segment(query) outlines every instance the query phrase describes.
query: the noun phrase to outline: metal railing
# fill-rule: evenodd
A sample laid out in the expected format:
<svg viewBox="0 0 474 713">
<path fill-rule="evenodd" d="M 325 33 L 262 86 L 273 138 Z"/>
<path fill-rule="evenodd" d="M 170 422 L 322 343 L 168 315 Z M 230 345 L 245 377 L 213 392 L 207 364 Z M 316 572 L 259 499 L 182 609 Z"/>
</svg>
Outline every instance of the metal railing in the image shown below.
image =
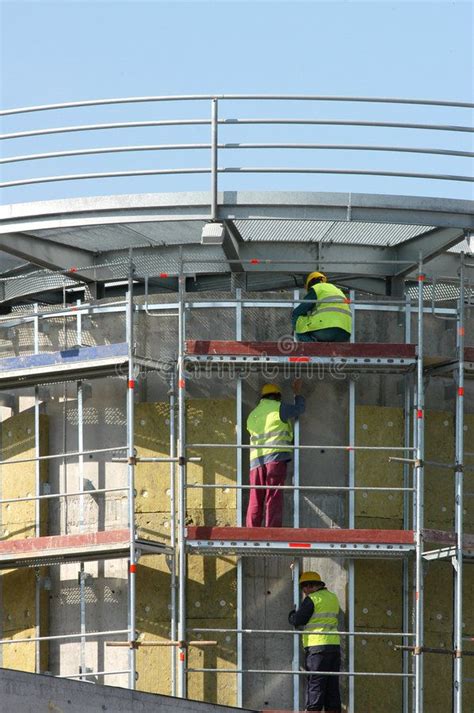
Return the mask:
<svg viewBox="0 0 474 713">
<path fill-rule="evenodd" d="M 429 170 L 415 171 L 381 164 L 367 169 L 367 156 L 374 153 L 429 155 L 454 159 L 474 157 L 474 153 L 463 146 L 423 145 L 410 145 L 410 141 L 401 144 L 388 142 L 378 143 L 331 141 L 327 143 L 319 141 L 319 131 L 314 140 L 249 141 L 241 128 L 288 126 L 293 137 L 295 127 L 348 127 L 356 136 L 359 129 L 367 128 L 385 130 L 389 129 L 428 132 L 426 142 L 430 141 L 432 131 L 455 135 L 472 134 L 474 127 L 469 123 L 442 123 L 427 121 L 353 119 L 349 118 L 324 116 L 325 104 L 342 105 L 391 105 L 405 113 L 409 107 L 435 107 L 449 109 L 453 112 L 474 108 L 474 103 L 420 99 L 302 95 L 223 95 L 157 96 L 103 99 L 7 109 L 0 111 L 0 117 L 16 119 L 19 115 L 36 113 L 42 116 L 48 112 L 109 106 L 148 104 L 159 107 L 165 104 L 209 107 L 206 114 L 191 118 L 167 118 L 63 125 L 50 127 L 8 131 L 0 134 L 0 141 L 8 143 L 27 138 L 37 138 L 40 148 L 45 137 L 69 134 L 151 128 L 160 132 L 162 128 L 171 127 L 179 130 L 186 127 L 210 129 L 210 140 L 187 142 L 178 139 L 169 143 L 153 142 L 54 150 L 3 156 L 0 165 L 15 165 L 45 160 L 127 153 L 134 154 L 146 152 L 210 152 L 210 160 L 201 165 L 175 165 L 146 168 L 78 172 L 7 179 L 0 182 L 0 189 L 50 183 L 99 179 L 172 175 L 210 175 L 211 219 L 217 218 L 218 177 L 223 174 L 311 174 L 363 176 L 462 182 L 474 182 L 471 170 L 464 173 Z M 299 158 L 322 151 L 329 156 L 343 152 L 346 160 L 350 151 L 363 155 L 359 165 L 332 166 L 319 163 L 305 165 Z M 228 163 L 226 154 L 236 150 L 264 152 L 272 151 L 272 164 L 238 165 Z M 287 105 L 297 104 L 303 108 L 302 116 L 265 116 L 269 101 Z M 222 129 L 232 130 L 232 141 L 221 141 L 218 136 Z M 275 158 L 291 151 L 291 161 L 282 164 Z M 244 116 L 248 106 L 257 110 L 257 116 Z M 224 106 L 238 115 L 220 116 Z M 315 106 L 318 110 L 318 117 L 313 116 Z"/>
</svg>

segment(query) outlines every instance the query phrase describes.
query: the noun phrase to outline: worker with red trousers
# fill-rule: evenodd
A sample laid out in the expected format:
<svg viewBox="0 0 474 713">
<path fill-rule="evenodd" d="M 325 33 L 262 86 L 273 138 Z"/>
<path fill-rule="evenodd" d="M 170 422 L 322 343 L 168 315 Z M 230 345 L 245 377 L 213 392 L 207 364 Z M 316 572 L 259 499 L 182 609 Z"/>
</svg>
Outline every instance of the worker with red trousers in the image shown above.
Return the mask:
<svg viewBox="0 0 474 713">
<path fill-rule="evenodd" d="M 291 421 L 303 413 L 305 409 L 305 400 L 301 393 L 302 382 L 298 379 L 293 382 L 294 404 L 282 403 L 282 391 L 278 385 L 269 383 L 263 386 L 259 403 L 251 412 L 247 420 L 247 427 L 250 437 L 250 484 L 254 486 L 268 486 L 250 490 L 250 495 L 246 518 L 246 527 L 260 527 L 264 521 L 264 527 L 281 527 L 283 515 L 283 490 L 274 487 L 284 485 L 288 464 L 291 460 L 292 449 L 287 447 L 293 443 L 293 429 Z"/>
<path fill-rule="evenodd" d="M 302 637 L 305 654 L 305 669 L 312 673 L 307 680 L 306 711 L 324 711 L 328 713 L 341 713 L 341 701 L 339 689 L 340 651 L 340 636 L 336 633 L 338 628 L 339 601 L 336 595 L 327 589 L 318 572 L 307 571 L 300 574 L 299 583 L 304 597 L 298 609 L 293 609 L 289 614 L 289 623 L 297 628 L 304 626 L 305 632 Z"/>
</svg>

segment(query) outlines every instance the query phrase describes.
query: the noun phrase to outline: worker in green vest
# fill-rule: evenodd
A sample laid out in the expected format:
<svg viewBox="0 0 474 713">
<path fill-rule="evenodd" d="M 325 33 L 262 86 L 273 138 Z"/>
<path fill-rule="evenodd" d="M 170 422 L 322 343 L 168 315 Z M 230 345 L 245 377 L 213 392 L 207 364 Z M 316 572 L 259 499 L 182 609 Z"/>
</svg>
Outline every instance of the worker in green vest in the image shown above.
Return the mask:
<svg viewBox="0 0 474 713">
<path fill-rule="evenodd" d="M 352 325 L 352 317 L 348 299 L 339 288 L 328 282 L 326 275 L 320 272 L 312 272 L 307 277 L 305 284 L 307 293 L 303 301 L 292 312 L 292 324 L 298 342 L 346 342 L 350 340 Z"/>
<path fill-rule="evenodd" d="M 292 453 L 293 434 L 292 419 L 298 418 L 305 411 L 305 399 L 301 393 L 302 381 L 298 379 L 293 382 L 294 404 L 282 402 L 281 388 L 276 384 L 268 383 L 263 385 L 259 402 L 249 415 L 247 421 L 247 428 L 250 438 L 250 471 L 249 476 L 250 484 L 259 487 L 251 489 L 246 517 L 246 527 L 261 527 L 263 520 L 265 527 L 281 527 L 283 515 L 283 489 L 274 486 L 283 486 L 286 478 L 288 462 L 291 461 Z"/>
<path fill-rule="evenodd" d="M 296 627 L 304 626 L 305 632 L 302 637 L 305 654 L 305 669 L 319 675 L 309 675 L 307 684 L 306 711 L 326 711 L 326 713 L 341 713 L 341 703 L 338 675 L 326 675 L 330 673 L 337 673 L 340 669 L 340 637 L 337 633 L 340 606 L 336 594 L 328 590 L 319 573 L 312 571 L 307 571 L 300 574 L 299 583 L 304 597 L 298 609 L 293 609 L 289 615 L 289 623 Z"/>
</svg>

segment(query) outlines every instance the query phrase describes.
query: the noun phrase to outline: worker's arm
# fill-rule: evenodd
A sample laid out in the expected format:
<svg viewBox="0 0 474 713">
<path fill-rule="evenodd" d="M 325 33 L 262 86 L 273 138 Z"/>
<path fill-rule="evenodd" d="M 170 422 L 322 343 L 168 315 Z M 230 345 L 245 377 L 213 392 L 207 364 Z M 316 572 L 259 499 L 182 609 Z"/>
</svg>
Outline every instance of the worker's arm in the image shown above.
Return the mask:
<svg viewBox="0 0 474 713">
<path fill-rule="evenodd" d="M 280 406 L 280 419 L 285 422 L 292 418 L 296 418 L 305 412 L 305 398 L 301 393 L 302 383 L 300 379 L 294 381 L 292 386 L 295 397 L 294 398 L 294 404 L 282 403 Z"/>
<path fill-rule="evenodd" d="M 288 619 L 289 623 L 295 627 L 303 626 L 309 622 L 314 612 L 314 605 L 312 599 L 307 595 L 297 610 L 292 610 L 289 614 Z"/>
<path fill-rule="evenodd" d="M 292 312 L 292 324 L 294 330 L 295 328 L 298 317 L 306 315 L 311 312 L 314 308 L 314 304 L 317 300 L 315 291 L 312 289 L 304 296 L 304 302 L 300 303 Z"/>
</svg>

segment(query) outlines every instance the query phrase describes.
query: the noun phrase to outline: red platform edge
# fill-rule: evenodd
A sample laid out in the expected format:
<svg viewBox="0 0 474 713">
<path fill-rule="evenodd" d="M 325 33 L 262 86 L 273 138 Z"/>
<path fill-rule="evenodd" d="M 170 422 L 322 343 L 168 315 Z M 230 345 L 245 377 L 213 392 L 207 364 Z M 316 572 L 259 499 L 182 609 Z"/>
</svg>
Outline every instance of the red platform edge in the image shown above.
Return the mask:
<svg viewBox="0 0 474 713">
<path fill-rule="evenodd" d="M 453 532 L 444 531 L 432 529 L 423 529 L 423 538 L 426 543 L 451 546 L 456 544 L 456 534 Z M 474 535 L 470 534 L 463 534 L 463 546 L 469 548 L 474 548 Z"/>
<path fill-rule="evenodd" d="M 127 529 L 106 531 L 93 533 L 49 536 L 11 540 L 7 540 L 0 542 L 0 554 L 22 554 L 34 552 L 39 553 L 46 551 L 59 549 L 81 547 L 86 548 L 96 546 L 127 543 L 130 541 L 130 531 Z"/>
<path fill-rule="evenodd" d="M 399 358 L 414 359 L 416 355 L 416 346 L 412 344 L 356 343 L 287 343 L 271 342 L 196 340 L 186 340 L 186 351 L 187 355 L 244 356 L 269 356 L 292 357 L 305 356 L 312 357 Z"/>
<path fill-rule="evenodd" d="M 414 532 L 410 530 L 342 529 L 315 529 L 305 528 L 301 529 L 287 528 L 256 528 L 216 527 L 199 526 L 187 528 L 187 540 L 235 541 L 262 541 L 298 543 L 343 543 L 350 544 L 354 543 L 381 544 L 414 544 Z"/>
</svg>

